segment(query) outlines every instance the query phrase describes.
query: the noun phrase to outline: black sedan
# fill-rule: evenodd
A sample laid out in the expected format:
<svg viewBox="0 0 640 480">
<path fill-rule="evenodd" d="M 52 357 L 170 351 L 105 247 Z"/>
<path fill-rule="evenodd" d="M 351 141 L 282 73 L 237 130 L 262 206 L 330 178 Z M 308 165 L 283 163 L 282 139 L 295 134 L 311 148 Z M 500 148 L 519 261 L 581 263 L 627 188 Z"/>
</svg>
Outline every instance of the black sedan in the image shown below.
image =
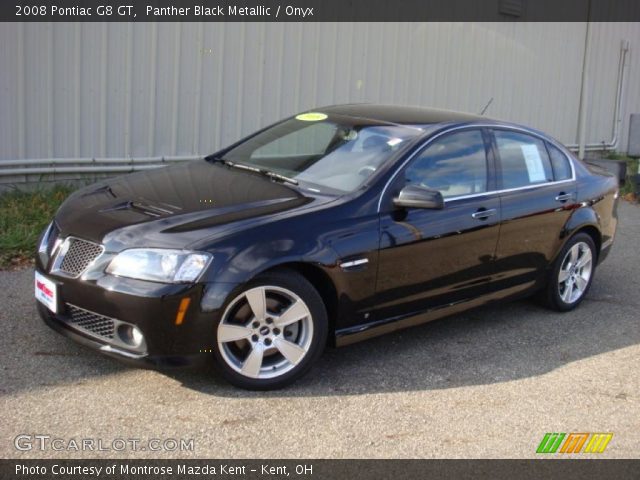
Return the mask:
<svg viewBox="0 0 640 480">
<path fill-rule="evenodd" d="M 561 311 L 573 309 L 585 298 L 597 266 L 608 254 L 616 231 L 618 186 L 616 178 L 577 159 L 557 141 L 536 130 L 465 114 L 420 108 L 371 105 L 341 105 L 303 113 L 266 128 L 202 160 L 110 179 L 77 191 L 68 198 L 42 236 L 36 258 L 35 290 L 39 312 L 48 325 L 69 337 L 112 356 L 140 364 L 183 365 L 212 360 L 226 379 L 243 388 L 270 389 L 287 385 L 308 371 L 328 343 L 344 345 L 486 304 L 536 293 L 549 307 Z"/>
</svg>

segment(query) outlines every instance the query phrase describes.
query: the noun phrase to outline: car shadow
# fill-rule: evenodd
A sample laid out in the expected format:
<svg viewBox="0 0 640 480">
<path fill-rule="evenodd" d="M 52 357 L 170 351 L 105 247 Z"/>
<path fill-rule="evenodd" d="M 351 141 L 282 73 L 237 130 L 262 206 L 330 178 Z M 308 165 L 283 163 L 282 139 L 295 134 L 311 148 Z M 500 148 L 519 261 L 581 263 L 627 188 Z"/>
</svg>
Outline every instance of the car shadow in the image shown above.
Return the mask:
<svg viewBox="0 0 640 480">
<path fill-rule="evenodd" d="M 267 392 L 248 392 L 230 386 L 214 371 L 164 372 L 186 387 L 205 394 L 230 398 L 328 396 L 442 389 L 506 382 L 545 374 L 570 363 L 640 343 L 640 330 L 636 324 L 638 305 L 622 304 L 602 286 L 594 287 L 579 309 L 564 314 L 549 311 L 528 300 L 484 308 L 391 334 L 339 349 L 329 348 L 312 371 L 297 383 L 283 390 Z"/>
<path fill-rule="evenodd" d="M 267 392 L 250 392 L 232 387 L 211 367 L 192 369 L 162 369 L 160 373 L 199 393 L 229 398 L 265 398 L 316 397 L 443 389 L 498 383 L 539 376 L 571 363 L 640 343 L 640 330 L 637 323 L 637 312 L 640 305 L 628 303 L 622 304 L 598 281 L 578 310 L 562 314 L 549 311 L 528 300 L 487 307 L 372 339 L 342 348 L 328 348 L 317 364 L 304 378 L 285 389 Z M 0 394 L 10 394 L 16 391 L 64 384 L 81 385 L 88 377 L 124 374 L 135 369 L 76 344 L 60 336 L 42 334 L 33 352 L 35 373 L 30 374 L 28 364 L 0 387 Z M 13 376 L 3 361 L 4 376 Z M 42 365 L 49 365 L 46 375 L 42 374 Z"/>
<path fill-rule="evenodd" d="M 505 382 L 542 375 L 573 362 L 640 343 L 640 330 L 637 323 L 637 312 L 640 308 L 632 283 L 621 284 L 620 276 L 610 268 L 602 268 L 598 273 L 597 280 L 582 305 L 574 311 L 562 314 L 550 311 L 528 300 L 485 307 L 409 329 L 385 335 L 343 348 L 328 348 L 318 363 L 307 376 L 285 389 L 268 392 L 249 392 L 232 387 L 212 368 L 188 369 L 167 369 L 159 371 L 185 387 L 204 394 L 230 398 L 331 396 L 442 389 Z M 11 360 L 2 362 L 4 381 L 0 388 L 0 394 L 60 384 L 82 384 L 87 377 L 99 375 L 119 375 L 133 369 L 114 360 L 82 347 L 58 335 L 48 335 L 49 331 L 37 320 L 38 326 L 11 333 L 17 335 L 11 342 L 32 353 L 34 362 L 21 362 L 21 369 L 11 369 Z M 43 375 L 43 365 L 50 366 Z"/>
<path fill-rule="evenodd" d="M 640 234 L 640 210 L 622 201 L 619 210 L 621 216 L 616 243 L 606 261 L 598 267 L 592 287 L 579 307 L 571 312 L 561 313 L 551 311 L 530 300 L 498 304 L 478 309 L 339 349 L 329 348 L 312 371 L 298 382 L 285 389 L 271 392 L 247 392 L 230 386 L 215 372 L 172 372 L 168 374 L 188 388 L 205 394 L 223 397 L 288 397 L 354 395 L 390 392 L 435 390 L 506 382 L 543 375 L 569 364 L 609 352 L 640 344 L 640 326 L 638 322 L 640 303 L 637 293 L 640 268 L 637 253 L 637 239 Z"/>
</svg>

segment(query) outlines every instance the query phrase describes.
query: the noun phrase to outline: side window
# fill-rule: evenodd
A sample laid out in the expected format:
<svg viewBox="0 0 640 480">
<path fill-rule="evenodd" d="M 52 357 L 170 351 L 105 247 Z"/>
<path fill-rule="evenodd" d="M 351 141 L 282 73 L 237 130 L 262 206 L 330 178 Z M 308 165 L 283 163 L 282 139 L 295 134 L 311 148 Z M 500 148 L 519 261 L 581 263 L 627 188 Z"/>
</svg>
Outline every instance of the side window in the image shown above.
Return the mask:
<svg viewBox="0 0 640 480">
<path fill-rule="evenodd" d="M 558 148 L 548 143 L 547 142 L 547 147 L 549 152 L 555 180 L 558 181 L 570 179 L 572 176 L 572 172 L 571 167 L 567 158 Z"/>
<path fill-rule="evenodd" d="M 448 135 L 428 146 L 408 167 L 405 172 L 405 180 L 407 184 L 413 184 L 440 191 L 444 198 L 486 192 L 487 188 L 487 164 L 484 140 L 480 130 L 469 130 Z"/>
<path fill-rule="evenodd" d="M 502 188 L 507 189 L 544 183 L 553 181 L 553 173 L 544 142 L 532 136 L 516 132 L 504 130 L 494 130 L 499 155 L 502 179 Z"/>
</svg>

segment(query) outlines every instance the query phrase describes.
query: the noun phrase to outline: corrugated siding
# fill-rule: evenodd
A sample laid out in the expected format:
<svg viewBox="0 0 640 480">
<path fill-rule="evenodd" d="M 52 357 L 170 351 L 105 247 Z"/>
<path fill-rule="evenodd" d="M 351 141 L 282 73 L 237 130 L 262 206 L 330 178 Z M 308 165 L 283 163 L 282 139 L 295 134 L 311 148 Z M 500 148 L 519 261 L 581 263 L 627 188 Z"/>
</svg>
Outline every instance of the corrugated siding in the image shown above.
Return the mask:
<svg viewBox="0 0 640 480">
<path fill-rule="evenodd" d="M 506 22 L 502 23 L 310 23 L 219 23 L 0 24 L 0 159 L 79 157 L 137 157 L 206 154 L 260 127 L 301 110 L 320 105 L 348 102 L 377 102 L 420 105 L 477 112 L 493 97 L 486 115 L 523 123 L 545 130 L 566 143 L 575 143 L 586 23 L 528 23 Z M 621 39 L 631 41 L 621 148 L 625 150 L 629 113 L 640 112 L 640 24 L 592 24 L 592 50 L 590 60 L 590 93 L 587 142 L 610 140 Z"/>
<path fill-rule="evenodd" d="M 597 23 L 592 25 L 592 31 L 591 53 L 589 61 L 589 84 L 591 103 L 587 120 L 587 125 L 589 140 L 593 142 L 610 141 L 612 136 L 612 131 L 620 49 L 622 40 L 628 40 L 630 50 L 627 56 L 627 71 L 623 94 L 622 116 L 624 120 L 620 133 L 620 149 L 626 151 L 628 145 L 629 119 L 631 113 L 640 113 L 640 23 Z"/>
</svg>

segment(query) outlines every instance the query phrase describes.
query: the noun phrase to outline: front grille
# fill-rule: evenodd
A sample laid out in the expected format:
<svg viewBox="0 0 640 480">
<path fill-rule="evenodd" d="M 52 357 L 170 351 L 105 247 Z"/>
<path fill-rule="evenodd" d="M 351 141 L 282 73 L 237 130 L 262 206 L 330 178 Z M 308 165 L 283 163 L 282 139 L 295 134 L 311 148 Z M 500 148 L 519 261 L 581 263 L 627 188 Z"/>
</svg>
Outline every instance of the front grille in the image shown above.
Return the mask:
<svg viewBox="0 0 640 480">
<path fill-rule="evenodd" d="M 75 238 L 68 238 L 69 245 L 59 266 L 59 270 L 67 274 L 74 276 L 78 276 L 102 253 L 103 249 L 101 245 Z"/>
<path fill-rule="evenodd" d="M 107 339 L 113 339 L 115 332 L 115 320 L 111 318 L 80 308 L 71 304 L 67 304 L 69 315 L 69 321 L 71 325 L 78 329 L 83 330 L 88 333 Z"/>
</svg>

